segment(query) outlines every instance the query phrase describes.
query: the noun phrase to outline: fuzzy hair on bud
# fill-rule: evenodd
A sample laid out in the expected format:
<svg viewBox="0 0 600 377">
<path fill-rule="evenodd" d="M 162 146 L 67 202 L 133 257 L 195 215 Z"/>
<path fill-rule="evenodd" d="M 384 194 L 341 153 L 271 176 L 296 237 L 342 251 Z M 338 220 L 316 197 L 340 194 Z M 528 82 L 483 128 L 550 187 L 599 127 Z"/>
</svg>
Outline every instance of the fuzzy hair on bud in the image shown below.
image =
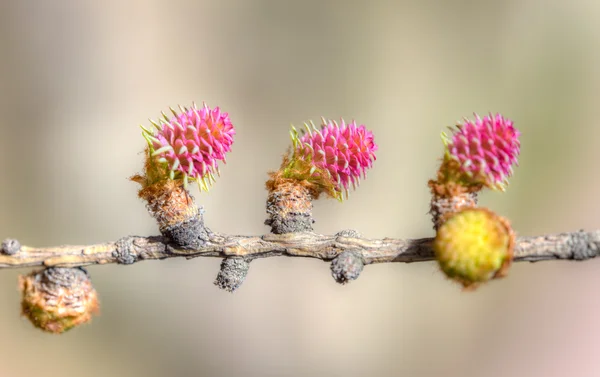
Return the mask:
<svg viewBox="0 0 600 377">
<path fill-rule="evenodd" d="M 451 129 L 451 137 L 443 133 L 442 138 L 446 147 L 445 161 L 450 160 L 457 162 L 457 171 L 451 172 L 450 176 L 455 176 L 462 182 L 468 185 L 479 184 L 495 189 L 503 191 L 508 183 L 508 178 L 513 174 L 513 166 L 517 165 L 520 150 L 519 131 L 513 126 L 513 122 L 499 114 L 485 116 L 481 118 L 476 113 L 474 122 L 465 118 L 464 123 L 457 125 L 455 129 Z M 447 169 L 453 166 L 445 164 Z"/>
<path fill-rule="evenodd" d="M 145 180 L 147 176 L 136 175 L 130 179 L 143 185 L 137 195 L 146 201 L 148 211 L 157 221 L 161 230 L 174 225 L 190 220 L 198 215 L 198 209 L 193 198 L 183 186 L 182 181 L 162 180 L 152 184 L 146 184 Z"/>
<path fill-rule="evenodd" d="M 357 125 L 355 121 L 347 124 L 342 118 L 340 125 L 335 121 L 322 119 L 322 125 L 318 128 L 311 122 L 305 124 L 305 132 L 301 136 L 296 129 L 292 127 L 291 136 L 293 144 L 293 149 L 289 164 L 283 168 L 283 177 L 306 180 L 314 184 L 317 191 L 326 192 L 339 200 L 343 200 L 343 194 L 348 197 L 350 187 L 357 188 L 361 178 L 366 178 L 366 171 L 371 168 L 376 158 L 375 153 L 378 148 L 374 141 L 373 133 L 363 125 Z"/>
<path fill-rule="evenodd" d="M 273 187 L 269 189 L 269 194 L 267 199 L 266 210 L 269 217 L 265 220 L 265 224 L 271 227 L 271 232 L 275 234 L 282 234 L 300 232 L 309 232 L 313 230 L 312 224 L 315 222 L 312 215 L 312 194 L 310 189 L 300 181 L 289 179 L 280 178 L 272 181 Z"/>
<path fill-rule="evenodd" d="M 98 301 L 97 294 L 91 283 L 89 276 L 83 268 L 65 268 L 53 267 L 19 277 L 19 284 L 22 295 L 22 315 L 28 318 L 35 327 L 47 332 L 58 334 L 90 321 L 93 314 L 98 314 Z"/>
<path fill-rule="evenodd" d="M 228 113 L 221 111 L 218 106 L 211 110 L 205 103 L 200 109 L 194 103 L 191 108 L 180 107 L 180 113 L 171 108 L 173 116 L 169 117 L 163 113 L 163 118 L 156 122 L 151 120 L 154 130 L 147 129 L 142 126 L 143 134 L 149 144 L 149 154 L 160 164 L 166 166 L 169 179 L 181 179 L 187 189 L 188 181 L 197 181 L 201 190 L 207 191 L 215 179 L 214 174 L 220 175 L 217 161 L 225 162 L 225 154 L 231 150 L 235 130 L 230 120 Z"/>
<path fill-rule="evenodd" d="M 468 208 L 454 214 L 439 227 L 433 243 L 435 254 L 441 269 L 449 278 L 457 281 L 467 288 L 475 288 L 477 284 L 485 282 L 491 279 L 504 276 L 512 261 L 515 236 L 507 220 L 484 208 Z"/>
</svg>

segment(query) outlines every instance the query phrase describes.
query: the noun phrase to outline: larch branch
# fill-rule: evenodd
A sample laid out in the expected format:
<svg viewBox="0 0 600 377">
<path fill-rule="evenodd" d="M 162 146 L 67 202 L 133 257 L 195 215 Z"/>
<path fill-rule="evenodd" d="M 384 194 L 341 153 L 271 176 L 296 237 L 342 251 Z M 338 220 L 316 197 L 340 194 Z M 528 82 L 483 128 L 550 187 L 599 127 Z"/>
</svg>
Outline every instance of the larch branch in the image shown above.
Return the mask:
<svg viewBox="0 0 600 377">
<path fill-rule="evenodd" d="M 176 257 L 194 258 L 199 257 L 242 258 L 249 260 L 274 256 L 307 257 L 330 261 L 343 252 L 349 250 L 361 255 L 365 264 L 393 262 L 416 262 L 433 260 L 432 238 L 412 239 L 370 239 L 362 238 L 354 231 L 345 231 L 334 235 L 321 235 L 313 233 L 268 234 L 261 236 L 236 236 L 211 233 L 208 241 L 200 248 L 193 250 L 180 249 L 170 244 L 166 238 L 159 236 L 144 237 L 128 236 L 115 242 L 83 246 L 62 246 L 41 248 L 26 246 L 13 247 L 20 244 L 14 240 L 5 240 L 0 257 L 0 268 L 42 267 L 71 267 L 110 263 L 129 264 L 144 260 L 158 260 Z M 596 257 L 600 252 L 600 230 L 588 232 L 582 231 L 530 237 L 518 237 L 515 251 L 515 261 L 572 260 L 584 260 Z M 12 249 L 8 251 L 6 245 L 12 245 Z"/>
</svg>

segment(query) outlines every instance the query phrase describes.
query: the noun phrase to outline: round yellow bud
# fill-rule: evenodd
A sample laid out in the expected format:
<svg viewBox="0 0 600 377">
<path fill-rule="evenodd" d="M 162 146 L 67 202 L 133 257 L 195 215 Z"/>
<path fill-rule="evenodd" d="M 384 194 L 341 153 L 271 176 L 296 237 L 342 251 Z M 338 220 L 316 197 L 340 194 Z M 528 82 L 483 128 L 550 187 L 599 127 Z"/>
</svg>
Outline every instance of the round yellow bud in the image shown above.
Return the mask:
<svg viewBox="0 0 600 377">
<path fill-rule="evenodd" d="M 465 287 L 475 288 L 478 283 L 485 282 L 493 278 L 504 276 L 513 258 L 514 240 L 514 234 L 507 220 L 484 208 L 467 208 L 456 213 L 450 217 L 439 227 L 433 245 L 436 257 L 441 268 L 448 277 L 459 282 Z"/>
</svg>

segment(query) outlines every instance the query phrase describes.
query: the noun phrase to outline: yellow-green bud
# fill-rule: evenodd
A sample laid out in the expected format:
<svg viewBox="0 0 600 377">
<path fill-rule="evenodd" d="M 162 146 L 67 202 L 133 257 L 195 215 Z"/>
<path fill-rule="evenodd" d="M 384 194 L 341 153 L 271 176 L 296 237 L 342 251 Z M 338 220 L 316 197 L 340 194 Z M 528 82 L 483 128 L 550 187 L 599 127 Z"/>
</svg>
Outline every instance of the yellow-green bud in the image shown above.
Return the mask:
<svg viewBox="0 0 600 377">
<path fill-rule="evenodd" d="M 465 287 L 475 288 L 478 283 L 482 283 L 494 278 L 503 276 L 512 261 L 514 244 L 514 234 L 507 220 L 484 208 L 467 208 L 453 215 L 439 227 L 433 245 L 436 257 L 442 270 L 450 278 L 459 282 Z"/>
</svg>

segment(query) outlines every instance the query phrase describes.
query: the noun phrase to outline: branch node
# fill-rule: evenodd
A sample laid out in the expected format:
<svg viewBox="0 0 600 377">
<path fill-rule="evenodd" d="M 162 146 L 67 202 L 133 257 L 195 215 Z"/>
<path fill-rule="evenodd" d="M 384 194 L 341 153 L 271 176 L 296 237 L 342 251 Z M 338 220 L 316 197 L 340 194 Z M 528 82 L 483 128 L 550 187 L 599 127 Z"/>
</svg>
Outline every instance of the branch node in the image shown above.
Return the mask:
<svg viewBox="0 0 600 377">
<path fill-rule="evenodd" d="M 358 278 L 364 267 L 364 262 L 360 253 L 353 251 L 344 251 L 333 260 L 331 264 L 331 272 L 335 281 L 341 284 L 345 284 Z"/>
<path fill-rule="evenodd" d="M 126 265 L 136 263 L 138 256 L 135 250 L 134 239 L 131 237 L 124 237 L 115 242 L 116 248 L 115 252 L 113 250 L 112 256 L 116 259 L 119 264 L 124 264 Z"/>
<path fill-rule="evenodd" d="M 598 240 L 593 240 L 590 233 L 581 230 L 578 232 L 572 232 L 566 245 L 572 250 L 572 258 L 579 261 L 588 259 L 593 258 L 597 256 L 599 252 L 599 245 Z"/>
<path fill-rule="evenodd" d="M 0 250 L 1 253 L 7 255 L 13 255 L 20 251 L 21 247 L 21 246 L 18 240 L 9 238 L 4 240 L 1 245 Z"/>
<path fill-rule="evenodd" d="M 219 288 L 232 293 L 239 288 L 244 281 L 247 275 L 250 266 L 249 261 L 243 258 L 224 258 L 221 264 L 220 270 L 214 282 L 215 285 Z"/>
</svg>

